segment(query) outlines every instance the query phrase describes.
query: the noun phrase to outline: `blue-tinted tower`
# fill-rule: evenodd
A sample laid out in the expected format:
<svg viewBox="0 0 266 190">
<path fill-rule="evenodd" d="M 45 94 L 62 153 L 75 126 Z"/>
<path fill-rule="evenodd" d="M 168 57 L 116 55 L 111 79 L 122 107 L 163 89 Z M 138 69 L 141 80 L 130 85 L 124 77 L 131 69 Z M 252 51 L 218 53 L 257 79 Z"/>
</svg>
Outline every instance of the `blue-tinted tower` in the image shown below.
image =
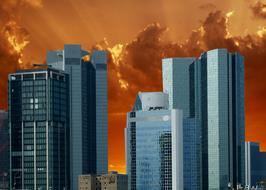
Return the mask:
<svg viewBox="0 0 266 190">
<path fill-rule="evenodd" d="M 125 130 L 126 153 L 127 167 L 127 172 L 129 179 L 129 190 L 140 190 L 149 189 L 158 190 L 183 189 L 183 124 L 182 111 L 174 109 L 169 111 L 168 106 L 168 95 L 161 92 L 151 92 L 147 93 L 139 93 L 132 111 L 127 114 L 127 127 Z"/>
<path fill-rule="evenodd" d="M 260 181 L 265 180 L 266 180 L 266 152 L 262 152 L 261 153 L 259 144 L 254 142 L 246 142 L 245 145 L 245 152 L 246 172 L 246 180 L 245 178 L 246 184 L 250 187 L 256 187 Z"/>
<path fill-rule="evenodd" d="M 70 82 L 70 86 L 69 90 L 70 96 L 70 150 L 71 190 L 75 190 L 78 186 L 78 176 L 82 174 L 103 174 L 108 172 L 108 135 L 107 96 L 107 53 L 104 51 L 93 51 L 91 54 L 81 49 L 81 45 L 65 45 L 64 50 L 58 51 L 49 51 L 47 54 L 47 63 L 50 67 L 62 70 L 69 74 Z M 89 61 L 86 60 L 90 57 Z"/>
<path fill-rule="evenodd" d="M 245 167 L 244 156 L 245 125 L 244 108 L 244 58 L 238 53 L 231 53 L 224 49 L 216 49 L 203 53 L 198 59 L 190 58 L 169 58 L 163 60 L 163 81 L 164 92 L 169 93 L 169 97 L 177 97 L 175 98 L 169 98 L 169 103 L 180 109 L 184 109 L 184 116 L 196 119 L 199 123 L 201 144 L 200 148 L 201 172 L 201 189 L 227 189 L 229 184 L 235 188 L 239 183 L 244 184 Z"/>
</svg>

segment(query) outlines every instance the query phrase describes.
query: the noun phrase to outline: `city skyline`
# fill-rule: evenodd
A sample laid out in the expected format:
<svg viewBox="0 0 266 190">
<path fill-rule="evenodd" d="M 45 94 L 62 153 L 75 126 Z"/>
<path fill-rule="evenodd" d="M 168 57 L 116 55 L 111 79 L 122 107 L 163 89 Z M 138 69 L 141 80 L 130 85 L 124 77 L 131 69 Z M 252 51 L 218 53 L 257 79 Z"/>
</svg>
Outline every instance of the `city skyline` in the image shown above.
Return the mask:
<svg viewBox="0 0 266 190">
<path fill-rule="evenodd" d="M 109 168 L 113 170 L 125 171 L 123 144 L 123 129 L 126 123 L 125 113 L 131 109 L 129 105 L 133 103 L 135 94 L 139 91 L 157 91 L 162 90 L 162 85 L 153 78 L 161 77 L 161 57 L 178 57 L 199 56 L 201 52 L 216 48 L 227 48 L 231 51 L 238 51 L 245 56 L 246 67 L 245 76 L 246 87 L 245 91 L 246 101 L 246 134 L 247 140 L 260 142 L 262 150 L 266 150 L 265 129 L 266 123 L 264 119 L 266 103 L 264 99 L 266 93 L 264 84 L 260 82 L 265 80 L 265 68 L 264 64 L 266 57 L 265 36 L 265 18 L 260 6 L 264 2 L 234 1 L 226 0 L 222 2 L 216 0 L 211 3 L 207 0 L 199 1 L 190 0 L 177 2 L 173 0 L 163 1 L 159 0 L 142 2 L 136 1 L 124 1 L 116 0 L 110 4 L 101 0 L 88 2 L 83 0 L 63 0 L 56 2 L 49 0 L 43 0 L 23 1 L 16 0 L 12 1 L 1 1 L 0 6 L 1 27 L 0 86 L 0 108 L 7 110 L 7 74 L 21 68 L 30 67 L 32 63 L 45 63 L 45 50 L 61 49 L 64 43 L 79 43 L 89 51 L 94 48 L 107 49 L 111 53 L 109 61 L 109 90 L 110 94 L 109 101 L 109 137 Z M 130 102 L 127 106 L 124 102 Z"/>
</svg>

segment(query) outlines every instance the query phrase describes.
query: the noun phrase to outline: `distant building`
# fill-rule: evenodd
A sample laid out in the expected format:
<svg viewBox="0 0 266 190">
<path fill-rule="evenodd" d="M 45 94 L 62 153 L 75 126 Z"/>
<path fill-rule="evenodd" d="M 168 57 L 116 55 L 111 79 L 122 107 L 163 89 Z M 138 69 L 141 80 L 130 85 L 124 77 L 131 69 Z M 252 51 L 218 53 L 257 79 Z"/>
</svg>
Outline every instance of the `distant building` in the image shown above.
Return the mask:
<svg viewBox="0 0 266 190">
<path fill-rule="evenodd" d="M 149 189 L 158 190 L 183 189 L 183 122 L 182 111 L 174 109 L 170 110 L 168 108 L 168 95 L 161 92 L 147 92 L 138 94 L 132 111 L 127 114 L 127 127 L 125 130 L 126 154 L 127 166 L 127 172 L 129 180 L 129 190 Z"/>
<path fill-rule="evenodd" d="M 80 45 L 70 44 L 64 45 L 64 50 L 54 51 L 47 51 L 47 63 L 50 67 L 62 70 L 69 74 L 70 87 L 69 91 L 70 99 L 70 159 L 71 185 L 71 190 L 75 190 L 78 185 L 78 176 L 84 174 L 93 174 L 98 175 L 108 173 L 108 117 L 107 113 L 108 109 L 107 98 L 107 53 L 104 51 L 94 51 L 90 54 L 89 52 L 82 50 Z M 85 58 L 89 56 L 90 57 L 89 61 Z"/>
<path fill-rule="evenodd" d="M 80 175 L 79 178 L 79 190 L 101 190 L 101 186 L 98 180 L 97 179 L 96 175 Z"/>
<path fill-rule="evenodd" d="M 8 189 L 8 184 L 9 162 L 9 148 L 8 121 L 8 115 L 6 111 L 0 110 L 0 189 Z"/>
<path fill-rule="evenodd" d="M 49 69 L 43 69 L 23 70 L 9 75 L 9 115 L 10 137 L 10 189 L 33 189 L 37 190 L 64 189 L 69 189 L 69 103 L 69 81 L 68 74 L 62 71 L 47 68 Z"/>
<path fill-rule="evenodd" d="M 116 173 L 118 172 L 110 172 L 109 174 L 105 174 L 97 177 L 97 180 L 100 182 L 101 186 L 101 190 L 128 190 L 128 179 L 127 175 L 121 174 Z"/>
<path fill-rule="evenodd" d="M 80 175 L 79 178 L 79 190 L 127 190 L 128 188 L 128 179 L 127 175 L 121 174 L 116 173 L 118 172 L 110 172 L 110 173 L 97 176 L 95 175 Z"/>
<path fill-rule="evenodd" d="M 246 163 L 246 185 L 249 185 L 250 187 L 254 186 L 254 187 L 264 181 L 266 181 L 266 152 L 260 152 L 260 148 L 258 143 L 252 142 L 246 142 L 245 145 L 245 149 L 246 149 L 245 153 L 246 155 L 245 159 Z"/>
</svg>

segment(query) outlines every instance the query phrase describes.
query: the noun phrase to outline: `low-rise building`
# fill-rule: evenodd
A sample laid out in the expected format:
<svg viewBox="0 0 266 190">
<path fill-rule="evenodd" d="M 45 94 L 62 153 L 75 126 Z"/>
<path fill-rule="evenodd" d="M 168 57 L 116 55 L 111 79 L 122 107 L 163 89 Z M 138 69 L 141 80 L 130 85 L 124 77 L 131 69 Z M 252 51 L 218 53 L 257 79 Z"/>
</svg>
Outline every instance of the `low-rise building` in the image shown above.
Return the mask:
<svg viewBox="0 0 266 190">
<path fill-rule="evenodd" d="M 118 172 L 109 172 L 108 174 L 100 175 L 99 176 L 93 175 L 80 175 L 79 178 L 79 190 L 127 190 L 128 188 L 128 179 L 127 175 L 122 174 L 118 174 Z"/>
</svg>

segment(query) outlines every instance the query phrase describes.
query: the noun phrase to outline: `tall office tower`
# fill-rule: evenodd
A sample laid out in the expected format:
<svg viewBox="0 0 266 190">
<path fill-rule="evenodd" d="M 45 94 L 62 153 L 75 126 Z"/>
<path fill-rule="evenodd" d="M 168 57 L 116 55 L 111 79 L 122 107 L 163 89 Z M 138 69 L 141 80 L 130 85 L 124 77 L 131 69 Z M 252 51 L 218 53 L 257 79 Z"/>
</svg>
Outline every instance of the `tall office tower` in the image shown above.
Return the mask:
<svg viewBox="0 0 266 190">
<path fill-rule="evenodd" d="M 127 127 L 125 130 L 126 152 L 127 168 L 127 172 L 129 180 L 129 190 L 151 189 L 155 190 L 168 189 L 180 190 L 183 189 L 183 129 L 182 124 L 183 122 L 182 111 L 174 109 L 172 110 L 168 110 L 168 95 L 161 92 L 153 92 L 149 93 L 139 93 L 136 99 L 132 112 L 129 112 L 127 118 Z"/>
<path fill-rule="evenodd" d="M 183 125 L 183 137 L 184 153 L 183 151 L 184 159 L 184 188 L 188 190 L 196 190 L 201 188 L 201 174 L 202 170 L 201 163 L 201 125 L 199 117 L 196 117 L 195 102 L 194 87 L 195 89 L 194 78 L 191 76 L 194 76 L 194 72 L 191 67 L 196 60 L 196 58 L 167 58 L 162 60 L 163 78 L 163 91 L 169 94 L 169 105 L 170 109 L 176 108 L 183 110 L 184 114 Z"/>
<path fill-rule="evenodd" d="M 167 68 L 172 67 L 171 65 L 180 64 L 181 59 L 177 62 L 168 61 L 173 59 L 164 59 L 163 62 L 164 92 L 168 92 L 170 96 L 182 97 L 172 100 L 176 103 L 176 107 L 186 110 L 184 115 L 199 119 L 201 131 L 201 187 L 203 189 L 227 189 L 229 184 L 236 188 L 238 183 L 244 184 L 244 170 L 245 166 L 244 157 L 244 141 L 245 137 L 244 132 L 244 76 L 244 70 L 243 57 L 238 53 L 230 53 L 225 49 L 215 49 L 202 54 L 200 58 L 190 63 L 186 60 L 182 61 L 190 66 L 182 67 L 175 71 L 169 72 Z M 181 90 L 174 92 L 167 89 L 175 88 L 170 86 L 172 85 Z M 182 76 L 182 73 L 186 73 L 184 78 L 178 79 L 176 75 Z M 177 82 L 185 79 L 186 83 Z M 168 83 L 169 78 L 174 80 Z M 186 86 L 189 82 L 189 87 Z"/>
<path fill-rule="evenodd" d="M 4 189 L 2 190 L 8 189 L 8 182 L 9 164 L 9 148 L 8 121 L 8 115 L 6 111 L 0 110 L 0 156 L 0 189 Z"/>
<path fill-rule="evenodd" d="M 208 165 L 209 189 L 227 189 L 229 182 L 235 189 L 238 183 L 244 184 L 245 172 L 245 157 L 244 112 L 244 72 L 243 57 L 237 53 L 230 53 L 225 49 L 217 49 L 206 52 L 207 64 L 207 114 L 208 136 Z"/>
<path fill-rule="evenodd" d="M 69 155 L 68 142 L 69 130 L 68 81 L 68 75 L 64 72 L 53 69 L 35 69 L 33 70 L 23 70 L 9 75 L 9 116 L 10 138 L 10 188 L 15 189 L 58 189 L 60 190 L 69 189 L 69 174 L 68 167 Z"/>
<path fill-rule="evenodd" d="M 63 70 L 69 74 L 70 82 L 70 146 L 70 159 L 71 181 L 71 189 L 74 190 L 78 188 L 78 176 L 84 174 L 103 174 L 108 172 L 108 140 L 107 135 L 108 131 L 107 100 L 107 55 L 105 51 L 93 51 L 91 55 L 87 52 L 81 49 L 80 45 L 65 45 L 63 51 L 49 51 L 47 54 L 47 64 L 51 67 Z M 90 61 L 85 61 L 84 56 L 90 56 Z"/>
<path fill-rule="evenodd" d="M 184 118 L 183 121 L 183 146 L 184 172 L 183 170 L 184 176 L 184 189 L 187 190 L 200 190 L 201 186 L 200 187 L 201 173 L 201 164 L 200 159 L 201 161 L 200 148 L 201 143 L 200 135 L 201 131 L 200 130 L 200 123 L 198 119 L 190 118 Z"/>
<path fill-rule="evenodd" d="M 245 182 L 246 180 L 246 185 L 249 185 L 249 187 L 256 186 L 260 181 L 265 180 L 266 180 L 266 152 L 260 152 L 260 148 L 258 143 L 252 142 L 246 142 L 245 145 L 245 153 L 246 171 L 246 175 Z"/>
<path fill-rule="evenodd" d="M 190 117 L 190 73 L 190 66 L 195 60 L 195 58 L 167 58 L 162 60 L 163 76 L 163 91 L 169 95 L 169 108 L 172 109 L 179 109 L 183 110 L 184 118 Z"/>
</svg>

